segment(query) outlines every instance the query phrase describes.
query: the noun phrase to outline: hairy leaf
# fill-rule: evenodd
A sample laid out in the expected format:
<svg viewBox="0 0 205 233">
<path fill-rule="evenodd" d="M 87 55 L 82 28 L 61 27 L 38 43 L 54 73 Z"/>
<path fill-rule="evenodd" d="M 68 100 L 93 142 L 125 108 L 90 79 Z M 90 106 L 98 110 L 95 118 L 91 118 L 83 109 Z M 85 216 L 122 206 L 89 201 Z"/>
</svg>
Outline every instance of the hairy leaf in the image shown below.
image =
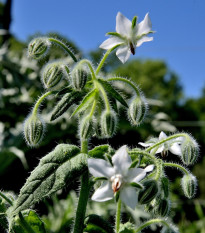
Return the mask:
<svg viewBox="0 0 205 233">
<path fill-rule="evenodd" d="M 114 150 L 108 145 L 99 145 L 101 146 L 97 146 L 93 149 L 89 151 L 88 155 L 93 158 L 105 159 L 104 155 L 107 153 L 110 155 L 113 155 L 114 154 Z"/>
</svg>

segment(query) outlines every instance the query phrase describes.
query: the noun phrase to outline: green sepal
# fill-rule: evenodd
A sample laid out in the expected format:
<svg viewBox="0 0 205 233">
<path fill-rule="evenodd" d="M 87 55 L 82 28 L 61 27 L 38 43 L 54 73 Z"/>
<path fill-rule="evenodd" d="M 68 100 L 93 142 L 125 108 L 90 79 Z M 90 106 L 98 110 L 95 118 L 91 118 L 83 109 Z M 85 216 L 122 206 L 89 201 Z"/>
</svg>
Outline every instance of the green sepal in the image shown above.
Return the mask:
<svg viewBox="0 0 205 233">
<path fill-rule="evenodd" d="M 81 97 L 82 94 L 80 92 L 76 91 L 72 91 L 71 93 L 66 93 L 62 98 L 57 104 L 54 109 L 52 113 L 50 121 L 56 120 L 59 117 L 67 111 L 70 106 L 77 102 L 78 102 Z"/>
<path fill-rule="evenodd" d="M 86 227 L 85 228 L 83 232 L 96 233 L 96 232 L 101 233 L 114 233 L 114 231 L 110 223 L 105 220 L 101 217 L 97 215 L 93 214 L 86 217 L 85 222 Z"/>
<path fill-rule="evenodd" d="M 94 177 L 93 180 L 94 182 L 107 180 L 107 178 L 105 177 Z"/>
<path fill-rule="evenodd" d="M 21 211 L 29 208 L 46 197 L 57 191 L 61 189 L 70 183 L 85 171 L 87 167 L 87 156 L 84 154 L 80 154 L 80 150 L 77 146 L 66 144 L 59 144 L 54 150 L 41 159 L 39 164 L 32 172 L 30 176 L 27 180 L 25 184 L 22 188 L 18 197 L 14 204 L 8 211 L 8 215 L 16 215 Z"/>
<path fill-rule="evenodd" d="M 132 29 L 134 29 L 136 25 L 137 21 L 137 16 L 134 16 L 132 20 Z"/>
<path fill-rule="evenodd" d="M 102 85 L 106 91 L 106 92 L 110 93 L 108 94 L 110 95 L 117 100 L 124 106 L 128 108 L 128 106 L 126 102 L 122 96 L 114 89 L 108 81 L 102 79 L 98 79 L 98 80 Z"/>
<path fill-rule="evenodd" d="M 168 178 L 164 177 L 162 177 L 161 180 L 161 187 L 163 191 L 165 199 L 166 198 L 168 198 L 169 194 L 169 182 Z"/>
<path fill-rule="evenodd" d="M 107 154 L 112 155 L 114 154 L 114 150 L 108 145 L 99 145 L 101 146 L 97 146 L 93 149 L 88 152 L 89 157 L 93 158 L 104 159 L 106 158 L 104 156 L 107 152 Z"/>
<path fill-rule="evenodd" d="M 139 189 L 143 189 L 145 187 L 141 184 L 136 182 L 133 182 L 129 184 L 131 185 L 131 186 L 136 188 Z"/>
<path fill-rule="evenodd" d="M 114 193 L 114 197 L 117 204 L 118 203 L 120 195 L 120 191 L 118 191 Z"/>
<path fill-rule="evenodd" d="M 86 95 L 80 104 L 79 106 L 78 104 L 78 106 L 72 114 L 71 116 L 72 118 L 75 114 L 80 112 L 86 109 L 92 102 L 95 98 L 98 92 L 96 89 L 94 89 Z"/>
<path fill-rule="evenodd" d="M 12 232 L 17 233 L 28 233 L 28 229 L 27 231 L 24 226 L 24 224 L 25 224 L 29 226 L 33 231 L 33 232 L 40 233 L 46 233 L 45 227 L 43 222 L 39 217 L 35 211 L 31 210 L 26 210 L 22 212 L 22 215 L 25 221 L 25 223 L 23 224 L 21 221 L 21 220 L 18 215 L 13 219 L 11 229 L 12 227 Z"/>
<path fill-rule="evenodd" d="M 71 92 L 73 91 L 73 89 L 71 85 L 70 85 L 66 87 L 65 87 L 59 91 L 57 92 L 56 97 L 58 97 Z"/>
<path fill-rule="evenodd" d="M 110 32 L 106 33 L 107 37 L 109 35 L 110 36 L 114 36 L 119 38 L 123 40 L 125 39 L 122 35 L 116 32 Z"/>
<path fill-rule="evenodd" d="M 110 100 L 111 104 L 112 107 L 115 112 L 118 113 L 117 101 L 116 100 L 112 95 L 108 93 L 108 99 Z"/>
</svg>

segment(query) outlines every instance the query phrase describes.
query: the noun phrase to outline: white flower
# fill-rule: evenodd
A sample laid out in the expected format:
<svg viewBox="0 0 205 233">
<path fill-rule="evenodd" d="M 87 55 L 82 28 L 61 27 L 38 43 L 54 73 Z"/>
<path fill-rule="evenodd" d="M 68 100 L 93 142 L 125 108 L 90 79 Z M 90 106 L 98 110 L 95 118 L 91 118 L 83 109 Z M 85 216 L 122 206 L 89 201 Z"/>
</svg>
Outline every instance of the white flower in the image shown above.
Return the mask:
<svg viewBox="0 0 205 233">
<path fill-rule="evenodd" d="M 129 183 L 137 183 L 145 177 L 147 172 L 154 170 L 154 165 L 148 165 L 145 169 L 139 168 L 130 168 L 132 161 L 128 154 L 126 146 L 122 146 L 114 155 L 112 158 L 113 167 L 106 161 L 102 159 L 94 159 L 88 158 L 88 167 L 91 174 L 95 177 L 104 177 L 108 180 L 103 181 L 102 185 L 96 190 L 91 199 L 95 201 L 101 202 L 109 200 L 113 198 L 115 193 L 118 191 L 120 192 L 119 197 L 122 201 L 125 204 L 133 209 L 134 209 L 137 204 L 138 200 L 138 196 L 136 188 L 132 187 Z"/>
<path fill-rule="evenodd" d="M 181 156 L 182 154 L 181 148 L 180 145 L 182 141 L 182 138 L 180 137 L 173 140 L 169 141 L 163 143 L 159 146 L 151 150 L 151 153 L 157 148 L 156 152 L 154 153 L 161 153 L 163 157 L 164 156 L 165 156 L 169 150 L 172 154 L 173 154 Z M 154 138 L 149 141 L 145 143 L 140 142 L 139 144 L 144 147 L 148 147 L 152 146 L 162 140 L 166 139 L 167 137 L 167 135 L 162 131 L 160 134 L 158 139 Z"/>
<path fill-rule="evenodd" d="M 153 37 L 149 37 L 147 36 L 148 34 L 154 32 L 150 30 L 152 26 L 148 13 L 145 16 L 144 20 L 139 23 L 139 25 L 136 21 L 137 19 L 135 16 L 132 21 L 132 22 L 127 18 L 119 12 L 118 13 L 116 17 L 116 32 L 107 33 L 107 35 L 111 35 L 111 37 L 103 42 L 100 46 L 100 48 L 107 50 L 119 44 L 121 45 L 116 49 L 116 54 L 123 64 L 124 63 L 129 59 L 129 58 L 131 54 L 135 54 L 136 47 L 139 47 L 142 43 L 150 41 L 154 40 L 153 39 Z"/>
</svg>

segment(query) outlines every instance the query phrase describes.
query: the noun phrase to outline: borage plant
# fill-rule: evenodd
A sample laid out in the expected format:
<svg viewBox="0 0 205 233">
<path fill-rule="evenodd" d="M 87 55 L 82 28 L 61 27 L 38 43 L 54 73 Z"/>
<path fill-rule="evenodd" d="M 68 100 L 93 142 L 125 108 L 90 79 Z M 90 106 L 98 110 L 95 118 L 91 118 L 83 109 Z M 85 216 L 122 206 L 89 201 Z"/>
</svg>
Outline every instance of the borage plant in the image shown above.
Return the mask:
<svg viewBox="0 0 205 233">
<path fill-rule="evenodd" d="M 91 137 L 95 136 L 99 138 L 110 138 L 116 133 L 119 103 L 123 106 L 133 127 L 141 124 L 145 117 L 147 110 L 147 102 L 143 93 L 136 84 L 128 79 L 121 77 L 104 76 L 101 69 L 110 53 L 115 50 L 118 57 L 123 63 L 127 61 L 131 54 L 135 54 L 135 50 L 144 42 L 154 40 L 147 35 L 153 32 L 151 22 L 148 13 L 143 20 L 138 24 L 136 15 L 131 21 L 118 12 L 116 19 L 116 32 L 107 33 L 110 37 L 99 46 L 107 50 L 96 69 L 88 59 L 78 60 L 72 49 L 58 39 L 46 37 L 35 38 L 28 46 L 28 55 L 35 59 L 40 59 L 45 56 L 51 46 L 56 44 L 65 50 L 73 61 L 63 60 L 53 61 L 46 64 L 42 70 L 42 83 L 47 91 L 38 99 L 24 124 L 24 136 L 28 146 L 35 147 L 44 139 L 45 127 L 39 108 L 44 99 L 51 95 L 56 101 L 49 121 L 54 121 L 63 115 L 68 109 L 71 113 L 71 117 L 78 117 L 78 134 L 81 145 L 60 144 L 56 146 L 54 150 L 41 159 L 38 166 L 32 171 L 25 184 L 21 189 L 17 199 L 4 192 L 0 192 L 1 218 L 4 227 L 12 233 L 19 232 L 46 232 L 44 224 L 31 207 L 38 202 L 62 189 L 76 178 L 81 176 L 81 183 L 74 223 L 72 227 L 74 233 L 91 232 L 140 232 L 151 224 L 159 224 L 163 232 L 178 232 L 177 228 L 167 220 L 170 210 L 169 180 L 165 172 L 166 167 L 178 168 L 183 173 L 182 188 L 186 197 L 190 198 L 194 196 L 197 184 L 196 179 L 185 166 L 193 164 L 197 159 L 199 151 L 197 142 L 187 133 L 179 133 L 168 136 L 161 132 L 159 138 L 152 138 L 144 143 L 138 143 L 143 147 L 129 148 L 124 144 L 116 151 L 109 145 L 100 145 L 93 148 L 88 148 L 88 143 Z M 86 216 L 86 208 L 92 188 L 97 187 L 91 197 L 92 201 L 102 202 L 113 199 L 116 204 L 115 230 L 101 216 L 93 215 Z M 120 216 L 122 204 L 134 209 L 141 205 L 151 212 L 153 218 L 136 226 L 130 223 L 120 224 Z M 134 89 L 129 103 L 116 88 L 115 82 L 121 82 Z M 165 161 L 165 156 L 168 151 L 180 157 L 183 165 Z"/>
</svg>

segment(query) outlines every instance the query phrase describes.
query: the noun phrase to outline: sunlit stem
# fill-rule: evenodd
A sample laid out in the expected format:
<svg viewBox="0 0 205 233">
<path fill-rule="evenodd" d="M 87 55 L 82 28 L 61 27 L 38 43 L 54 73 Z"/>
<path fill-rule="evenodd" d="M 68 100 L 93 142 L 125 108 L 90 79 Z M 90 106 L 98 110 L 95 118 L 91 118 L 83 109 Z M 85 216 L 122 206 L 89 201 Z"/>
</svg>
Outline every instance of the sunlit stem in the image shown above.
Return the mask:
<svg viewBox="0 0 205 233">
<path fill-rule="evenodd" d="M 92 117 L 94 113 L 97 103 L 97 102 L 96 98 L 93 102 L 92 108 L 90 113 L 89 116 Z"/>
<path fill-rule="evenodd" d="M 91 61 L 86 60 L 88 59 L 84 59 L 80 61 L 79 64 L 80 65 L 85 64 L 89 67 L 92 77 L 93 80 L 97 79 L 96 78 L 96 76 L 93 68 L 90 62 Z"/>
<path fill-rule="evenodd" d="M 119 199 L 117 203 L 116 217 L 116 221 L 115 225 L 116 229 L 116 233 L 118 233 L 120 228 L 120 222 L 121 208 L 121 200 Z"/>
<path fill-rule="evenodd" d="M 57 44 L 61 46 L 71 57 L 74 61 L 75 62 L 77 62 L 77 59 L 74 54 L 68 47 L 69 46 L 67 46 L 61 41 L 57 39 L 53 38 L 48 38 L 48 40 Z"/>
<path fill-rule="evenodd" d="M 110 53 L 118 47 L 121 45 L 119 44 L 117 45 L 112 48 L 108 50 L 107 51 L 104 55 L 98 66 L 96 70 L 96 74 L 97 76 L 100 71 L 103 65 Z"/>
<path fill-rule="evenodd" d="M 27 231 L 25 232 L 31 233 L 35 233 L 35 232 L 27 222 L 24 218 L 21 212 L 19 214 L 20 222 L 21 226 Z"/>
<path fill-rule="evenodd" d="M 98 88 L 102 94 L 102 96 L 103 96 L 106 108 L 107 111 L 110 112 L 110 106 L 108 98 L 106 93 L 104 89 L 100 83 L 96 80 L 94 83 L 96 88 Z"/>
<path fill-rule="evenodd" d="M 1 192 L 0 191 L 0 195 L 5 201 L 6 199 L 6 202 L 12 206 L 13 205 L 12 201 Z"/>
<path fill-rule="evenodd" d="M 136 229 L 135 233 L 140 232 L 142 231 L 140 230 L 142 230 L 150 225 L 155 224 L 162 224 L 168 227 L 169 229 L 169 225 L 165 220 L 161 219 L 153 219 L 151 220 L 150 220 L 146 222 Z"/>
<path fill-rule="evenodd" d="M 163 165 L 167 167 L 173 167 L 177 168 L 187 175 L 191 174 L 188 172 L 190 171 L 188 171 L 182 166 L 178 164 L 172 163 L 164 163 Z"/>
<path fill-rule="evenodd" d="M 39 98 L 34 107 L 33 110 L 32 114 L 35 115 L 37 114 L 38 110 L 39 107 L 41 103 L 45 98 L 53 93 L 54 92 L 51 91 L 47 92 Z"/>
</svg>

